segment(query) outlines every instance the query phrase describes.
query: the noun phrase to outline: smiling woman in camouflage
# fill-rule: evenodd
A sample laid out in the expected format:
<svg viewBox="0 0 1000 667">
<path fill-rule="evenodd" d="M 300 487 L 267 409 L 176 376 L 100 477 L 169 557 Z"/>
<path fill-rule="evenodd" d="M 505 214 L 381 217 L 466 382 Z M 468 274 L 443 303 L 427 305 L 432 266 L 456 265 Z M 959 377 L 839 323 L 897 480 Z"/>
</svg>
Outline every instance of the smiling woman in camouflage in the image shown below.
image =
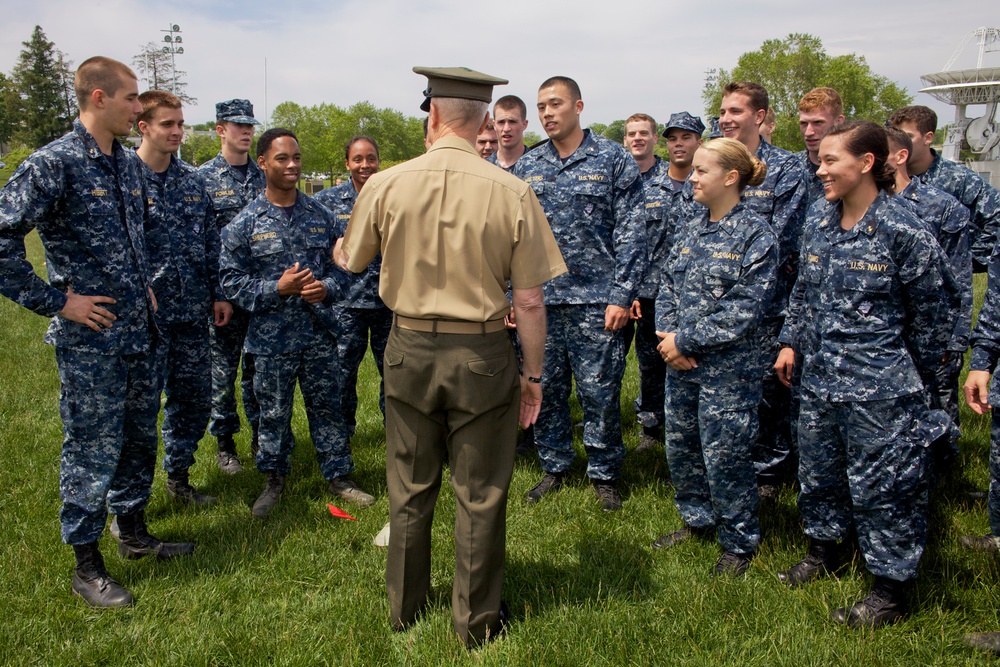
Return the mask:
<svg viewBox="0 0 1000 667">
<path fill-rule="evenodd" d="M 935 427 L 943 433 L 948 421 L 944 412 L 930 410 L 923 378 L 933 378 L 954 327 L 949 314 L 953 298 L 943 255 L 934 238 L 899 199 L 893 196 L 894 172 L 886 163 L 888 145 L 884 129 L 870 122 L 854 121 L 834 126 L 820 144 L 818 176 L 823 183 L 825 200 L 812 206 L 803 234 L 800 270 L 780 339 L 784 347 L 774 368 L 786 386 L 790 382 L 795 352 L 802 354 L 799 481 L 801 486 L 798 506 L 810 544 L 806 558 L 777 576 L 791 587 L 827 574 L 840 564 L 841 548 L 853 524 L 866 567 L 876 577 L 872 591 L 855 605 L 834 610 L 832 620 L 855 627 L 877 627 L 900 619 L 907 612 L 906 589 L 916 575 L 927 533 L 926 451 Z"/>
<path fill-rule="evenodd" d="M 758 433 L 757 406 L 762 394 L 763 358 L 759 351 L 758 330 L 774 287 L 777 262 L 776 240 L 767 223 L 744 203 L 741 195 L 747 186 L 763 183 L 767 167 L 736 140 L 720 138 L 706 142 L 695 154 L 691 176 L 695 201 L 706 207 L 684 225 L 663 270 L 656 308 L 660 353 L 667 365 L 665 442 L 667 458 L 675 488 L 675 504 L 686 526 L 655 540 L 653 548 L 662 549 L 717 528 L 718 539 L 725 551 L 715 566 L 716 574 L 744 574 L 760 541 L 757 488 L 751 450 Z"/>
</svg>

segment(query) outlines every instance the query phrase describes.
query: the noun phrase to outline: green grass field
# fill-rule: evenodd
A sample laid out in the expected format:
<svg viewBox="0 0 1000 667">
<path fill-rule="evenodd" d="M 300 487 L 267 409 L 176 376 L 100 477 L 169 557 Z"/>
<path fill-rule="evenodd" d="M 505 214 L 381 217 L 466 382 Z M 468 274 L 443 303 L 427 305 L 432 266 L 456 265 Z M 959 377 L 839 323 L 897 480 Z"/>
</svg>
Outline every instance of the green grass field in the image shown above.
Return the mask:
<svg viewBox="0 0 1000 667">
<path fill-rule="evenodd" d="M 434 523 L 433 597 L 429 612 L 408 634 L 390 632 L 384 586 L 384 554 L 371 541 L 387 519 L 384 471 L 384 436 L 377 406 L 377 374 L 369 357 L 362 370 L 361 410 L 354 445 L 358 482 L 380 499 L 371 509 L 352 510 L 357 522 L 332 519 L 326 508 L 327 496 L 311 447 L 300 400 L 293 420 L 298 443 L 286 496 L 266 522 L 252 519 L 249 508 L 263 486 L 263 477 L 251 469 L 236 477 L 223 476 L 214 465 L 215 440 L 203 439 L 192 482 L 220 498 L 215 506 L 199 511 L 172 504 L 165 498 L 163 470 L 158 470 L 148 515 L 153 531 L 163 538 L 194 539 L 199 545 L 193 558 L 170 562 L 122 560 L 108 535 L 101 542 L 109 570 L 137 596 L 134 609 L 95 611 L 70 594 L 73 552 L 59 541 L 58 471 L 61 436 L 54 354 L 41 340 L 47 321 L 0 299 L 0 538 L 1 664 L 78 665 L 398 665 L 940 665 L 981 664 L 989 659 L 960 643 L 964 631 L 1000 630 L 997 559 L 960 550 L 958 535 L 988 533 L 985 501 L 968 501 L 965 491 L 986 489 L 989 423 L 966 413 L 960 473 L 946 483 L 933 502 L 931 534 L 909 620 L 876 632 L 856 632 L 829 622 L 830 610 L 855 601 L 871 582 L 858 562 L 841 575 L 792 592 L 778 582 L 774 573 L 800 559 L 805 547 L 791 489 L 763 517 L 764 540 L 760 553 L 745 578 L 715 580 L 709 573 L 720 551 L 716 544 L 689 542 L 661 554 L 649 548 L 657 535 L 681 526 L 665 477 L 663 451 L 634 453 L 639 438 L 631 404 L 638 390 L 634 361 L 631 357 L 622 398 L 627 456 L 624 472 L 625 505 L 621 513 L 604 514 L 584 478 L 582 448 L 569 487 L 538 505 L 528 506 L 521 499 L 541 475 L 536 461 L 518 460 L 510 493 L 506 597 L 515 618 L 506 636 L 477 652 L 467 652 L 452 635 L 450 603 L 454 498 L 445 484 Z M 40 266 L 38 239 L 31 236 L 28 254 Z M 249 441 L 243 433 L 239 448 L 246 461 Z"/>
</svg>

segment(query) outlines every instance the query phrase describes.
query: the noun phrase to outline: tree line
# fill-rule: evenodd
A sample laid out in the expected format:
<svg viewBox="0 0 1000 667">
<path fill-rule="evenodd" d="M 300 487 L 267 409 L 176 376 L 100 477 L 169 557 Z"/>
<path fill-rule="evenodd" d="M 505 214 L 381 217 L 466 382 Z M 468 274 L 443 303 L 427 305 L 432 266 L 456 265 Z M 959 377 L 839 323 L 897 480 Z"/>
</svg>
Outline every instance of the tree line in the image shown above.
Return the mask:
<svg viewBox="0 0 1000 667">
<path fill-rule="evenodd" d="M 731 80 L 753 80 L 767 88 L 777 121 L 772 143 L 793 151 L 805 148 L 798 126 L 798 102 L 805 93 L 817 86 L 831 86 L 839 91 L 845 103 L 844 114 L 849 118 L 883 122 L 894 110 L 913 102 L 906 89 L 872 71 L 863 55 L 828 56 L 819 37 L 794 32 L 783 39 L 766 40 L 759 49 L 742 54 L 733 70 L 710 69 L 702 92 L 705 124 L 718 113 L 724 84 Z M 46 37 L 40 26 L 36 26 L 9 75 L 0 72 L 0 148 L 11 151 L 3 160 L 8 166 L 0 172 L 1 184 L 24 156 L 68 131 L 78 110 L 73 89 L 73 62 Z M 286 127 L 297 134 L 303 147 L 303 172 L 343 173 L 343 145 L 356 134 L 369 135 L 378 142 L 384 167 L 415 157 L 424 151 L 422 117 L 409 116 L 390 108 L 378 108 L 365 100 L 346 107 L 325 103 L 307 107 L 288 100 L 275 108 L 268 125 Z M 188 94 L 184 71 L 174 71 L 170 57 L 154 42 L 144 44 L 131 63 L 148 87 L 172 91 L 189 104 L 197 100 Z M 190 134 L 181 149 L 184 159 L 197 165 L 214 157 L 221 147 L 211 122 L 194 127 L 210 131 Z M 590 130 L 619 143 L 624 139 L 624 119 L 589 125 Z M 524 138 L 529 145 L 541 141 L 541 136 L 527 131 Z M 668 158 L 662 136 L 656 151 L 661 157 Z"/>
</svg>

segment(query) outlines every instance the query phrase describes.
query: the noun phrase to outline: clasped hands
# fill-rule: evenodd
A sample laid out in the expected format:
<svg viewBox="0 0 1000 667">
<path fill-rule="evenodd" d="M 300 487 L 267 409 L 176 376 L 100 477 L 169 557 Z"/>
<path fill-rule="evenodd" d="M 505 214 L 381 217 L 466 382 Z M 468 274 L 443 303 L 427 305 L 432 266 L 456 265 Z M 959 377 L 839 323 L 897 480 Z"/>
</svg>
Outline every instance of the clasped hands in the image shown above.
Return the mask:
<svg viewBox="0 0 1000 667">
<path fill-rule="evenodd" d="M 327 293 L 326 285 L 321 281 L 316 279 L 310 269 L 306 268 L 300 269 L 297 261 L 293 266 L 285 270 L 278 281 L 278 293 L 282 296 L 299 295 L 305 301 L 310 304 L 323 302 Z"/>
<path fill-rule="evenodd" d="M 691 370 L 698 367 L 697 361 L 694 357 L 686 356 L 676 347 L 676 332 L 665 333 L 657 330 L 656 334 L 661 340 L 657 346 L 657 350 L 660 354 L 664 361 L 676 370 L 684 371 Z"/>
</svg>

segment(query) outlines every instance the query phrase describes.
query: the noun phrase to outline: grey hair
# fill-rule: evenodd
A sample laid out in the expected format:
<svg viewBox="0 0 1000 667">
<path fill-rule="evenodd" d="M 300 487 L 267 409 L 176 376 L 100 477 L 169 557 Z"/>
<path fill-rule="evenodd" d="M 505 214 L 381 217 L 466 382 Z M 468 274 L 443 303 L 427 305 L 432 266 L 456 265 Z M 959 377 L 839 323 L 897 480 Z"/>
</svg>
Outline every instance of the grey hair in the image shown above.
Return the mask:
<svg viewBox="0 0 1000 667">
<path fill-rule="evenodd" d="M 488 102 L 459 98 L 438 97 L 432 99 L 432 103 L 437 107 L 442 123 L 459 125 L 463 127 L 474 124 L 477 131 L 488 111 Z"/>
</svg>

